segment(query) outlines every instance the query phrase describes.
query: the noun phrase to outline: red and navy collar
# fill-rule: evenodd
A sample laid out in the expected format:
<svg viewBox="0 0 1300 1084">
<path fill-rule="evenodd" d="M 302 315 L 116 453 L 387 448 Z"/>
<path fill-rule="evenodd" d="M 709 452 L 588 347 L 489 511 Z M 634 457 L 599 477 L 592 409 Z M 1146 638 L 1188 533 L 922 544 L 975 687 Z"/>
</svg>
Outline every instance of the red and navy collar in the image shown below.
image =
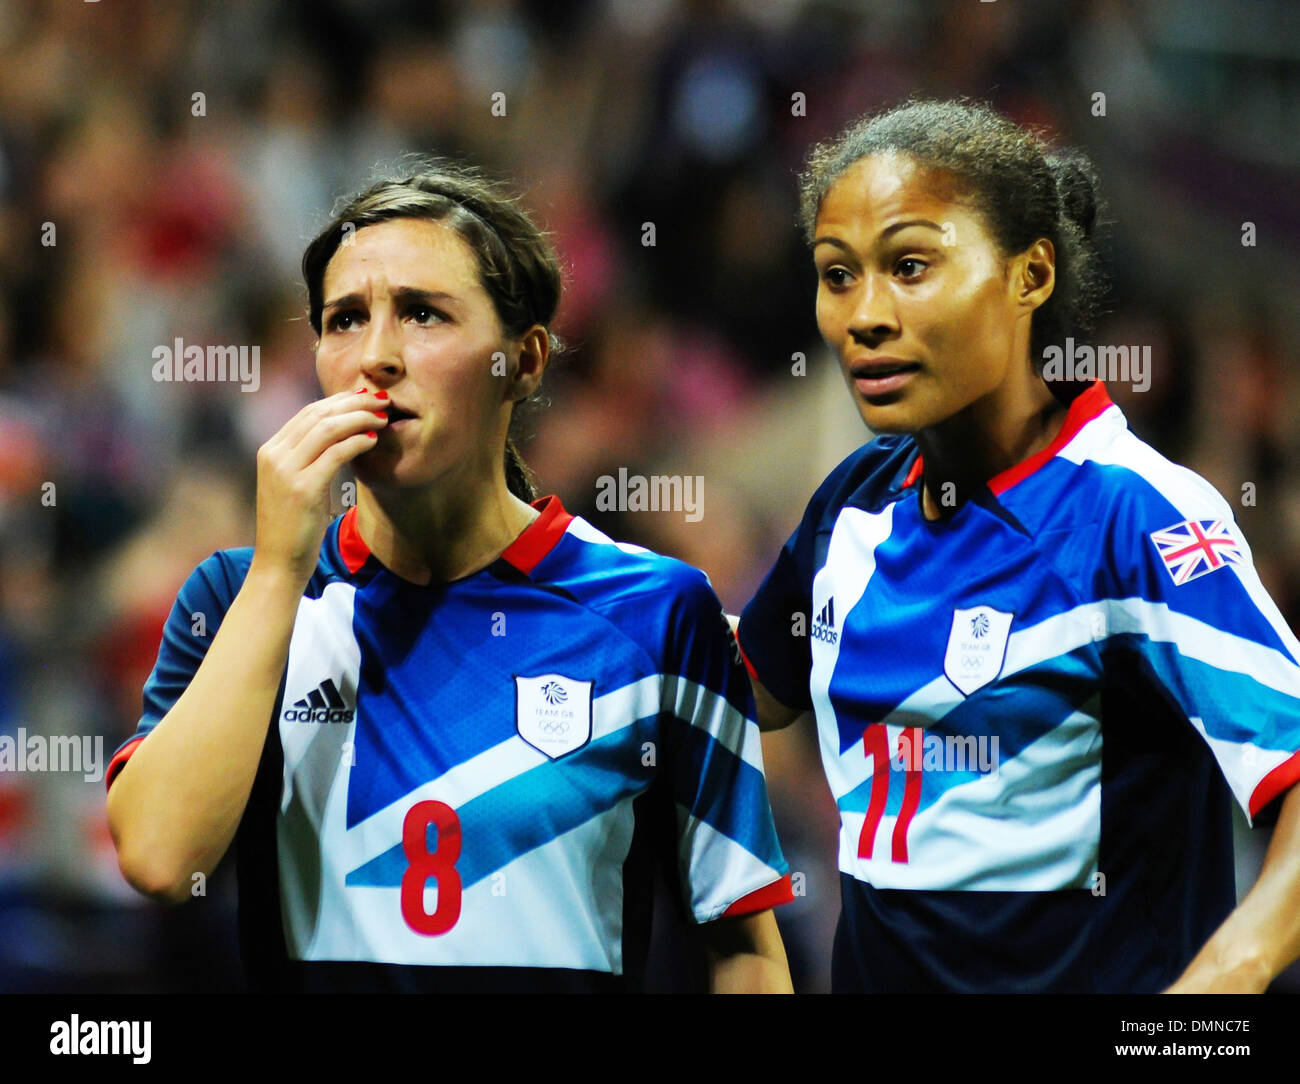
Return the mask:
<svg viewBox="0 0 1300 1084">
<path fill-rule="evenodd" d="M 1049 445 L 1020 462 L 994 476 L 987 483 L 990 492 L 999 496 L 1037 471 L 1058 454 L 1081 430 L 1085 425 L 1099 416 L 1113 404 L 1102 380 L 1097 379 L 1070 403 L 1060 431 Z M 903 489 L 912 486 L 922 474 L 924 468 L 922 455 L 918 454 L 903 482 Z"/>
<path fill-rule="evenodd" d="M 565 511 L 558 497 L 553 494 L 534 500 L 531 505 L 540 513 L 501 554 L 500 558 L 527 576 L 556 545 L 574 517 Z M 372 554 L 356 527 L 357 511 L 355 505 L 343 515 L 339 523 L 337 542 L 339 555 L 349 573 L 354 574 L 360 571 Z"/>
<path fill-rule="evenodd" d="M 558 496 L 548 495 L 532 502 L 532 506 L 540 513 L 502 553 L 501 558 L 525 574 L 531 574 L 535 568 L 556 546 L 574 517 L 564 510 Z"/>
</svg>

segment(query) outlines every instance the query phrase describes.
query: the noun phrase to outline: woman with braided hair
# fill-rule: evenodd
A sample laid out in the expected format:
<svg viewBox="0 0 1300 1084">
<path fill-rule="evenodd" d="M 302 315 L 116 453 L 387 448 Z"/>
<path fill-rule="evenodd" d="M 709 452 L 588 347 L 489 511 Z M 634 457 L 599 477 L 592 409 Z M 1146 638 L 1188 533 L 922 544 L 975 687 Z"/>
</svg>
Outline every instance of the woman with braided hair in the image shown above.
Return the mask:
<svg viewBox="0 0 1300 1084">
<path fill-rule="evenodd" d="M 701 925 L 714 990 L 789 991 L 791 981 L 771 908 L 793 895 L 768 808 L 752 696 L 719 604 L 703 574 L 677 561 L 615 543 L 548 497 L 539 500 L 508 434 L 516 406 L 537 391 L 548 361 L 562 278 L 547 239 L 501 188 L 470 169 L 432 161 L 403 179 L 379 182 L 345 203 L 303 256 L 322 399 L 303 408 L 259 450 L 256 545 L 213 554 L 182 587 L 147 687 L 139 730 L 110 763 L 109 819 L 124 875 L 155 898 L 180 902 L 237 839 L 242 950 L 252 987 L 265 990 L 572 991 L 638 990 L 644 970 L 654 866 L 670 870 L 687 916 Z M 331 520 L 329 484 L 345 462 L 356 471 L 357 505 Z"/>
</svg>

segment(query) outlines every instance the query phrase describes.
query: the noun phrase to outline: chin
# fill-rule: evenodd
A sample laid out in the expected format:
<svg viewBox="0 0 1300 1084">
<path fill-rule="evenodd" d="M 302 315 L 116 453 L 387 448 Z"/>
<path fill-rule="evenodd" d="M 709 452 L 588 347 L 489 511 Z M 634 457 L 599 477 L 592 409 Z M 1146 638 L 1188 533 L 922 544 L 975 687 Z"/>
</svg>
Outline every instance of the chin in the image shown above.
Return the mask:
<svg viewBox="0 0 1300 1084">
<path fill-rule="evenodd" d="M 383 453 L 382 449 L 375 449 L 359 456 L 353 460 L 353 471 L 358 482 L 373 490 L 393 490 L 421 488 L 430 484 L 431 479 L 421 476 L 429 472 L 417 472 L 411 469 L 410 465 L 402 462 L 402 457 Z"/>
<path fill-rule="evenodd" d="M 876 406 L 859 400 L 857 404 L 859 413 L 865 425 L 875 434 L 903 435 L 916 433 L 923 425 L 917 421 L 915 412 L 900 403 L 883 406 Z"/>
</svg>

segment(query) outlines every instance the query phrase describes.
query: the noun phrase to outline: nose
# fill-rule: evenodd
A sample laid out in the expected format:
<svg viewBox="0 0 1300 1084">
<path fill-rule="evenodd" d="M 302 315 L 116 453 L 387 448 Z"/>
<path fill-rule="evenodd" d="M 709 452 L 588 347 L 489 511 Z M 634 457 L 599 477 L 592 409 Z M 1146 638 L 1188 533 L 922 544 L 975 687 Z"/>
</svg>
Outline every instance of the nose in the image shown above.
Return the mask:
<svg viewBox="0 0 1300 1084">
<path fill-rule="evenodd" d="M 381 387 L 386 386 L 404 371 L 401 338 L 393 315 L 376 307 L 365 329 L 361 353 L 361 372 L 371 383 Z"/>
<path fill-rule="evenodd" d="M 898 334 L 899 329 L 898 316 L 892 292 L 877 275 L 868 273 L 861 280 L 848 326 L 848 332 L 861 344 L 871 346 Z"/>
</svg>

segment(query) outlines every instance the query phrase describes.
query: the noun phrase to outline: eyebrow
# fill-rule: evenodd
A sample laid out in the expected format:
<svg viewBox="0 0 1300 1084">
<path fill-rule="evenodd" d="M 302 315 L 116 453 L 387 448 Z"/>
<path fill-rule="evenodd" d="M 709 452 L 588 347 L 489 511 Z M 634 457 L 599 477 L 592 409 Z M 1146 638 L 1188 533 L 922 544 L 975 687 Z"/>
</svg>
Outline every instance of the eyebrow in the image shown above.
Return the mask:
<svg viewBox="0 0 1300 1084">
<path fill-rule="evenodd" d="M 942 233 L 944 228 L 927 219 L 910 219 L 894 223 L 882 230 L 877 240 L 881 241 L 906 228 L 914 226 L 921 226 Z M 814 242 L 813 247 L 824 243 L 828 243 L 847 250 L 850 246 L 838 237 L 830 236 L 818 237 Z"/>
<path fill-rule="evenodd" d="M 435 304 L 443 302 L 459 303 L 455 296 L 442 291 L 432 291 L 414 287 L 399 287 L 392 290 L 391 294 L 398 303 L 414 303 Z M 363 294 L 355 292 L 328 301 L 322 307 L 322 311 L 343 307 L 359 305 L 365 301 Z"/>
</svg>

